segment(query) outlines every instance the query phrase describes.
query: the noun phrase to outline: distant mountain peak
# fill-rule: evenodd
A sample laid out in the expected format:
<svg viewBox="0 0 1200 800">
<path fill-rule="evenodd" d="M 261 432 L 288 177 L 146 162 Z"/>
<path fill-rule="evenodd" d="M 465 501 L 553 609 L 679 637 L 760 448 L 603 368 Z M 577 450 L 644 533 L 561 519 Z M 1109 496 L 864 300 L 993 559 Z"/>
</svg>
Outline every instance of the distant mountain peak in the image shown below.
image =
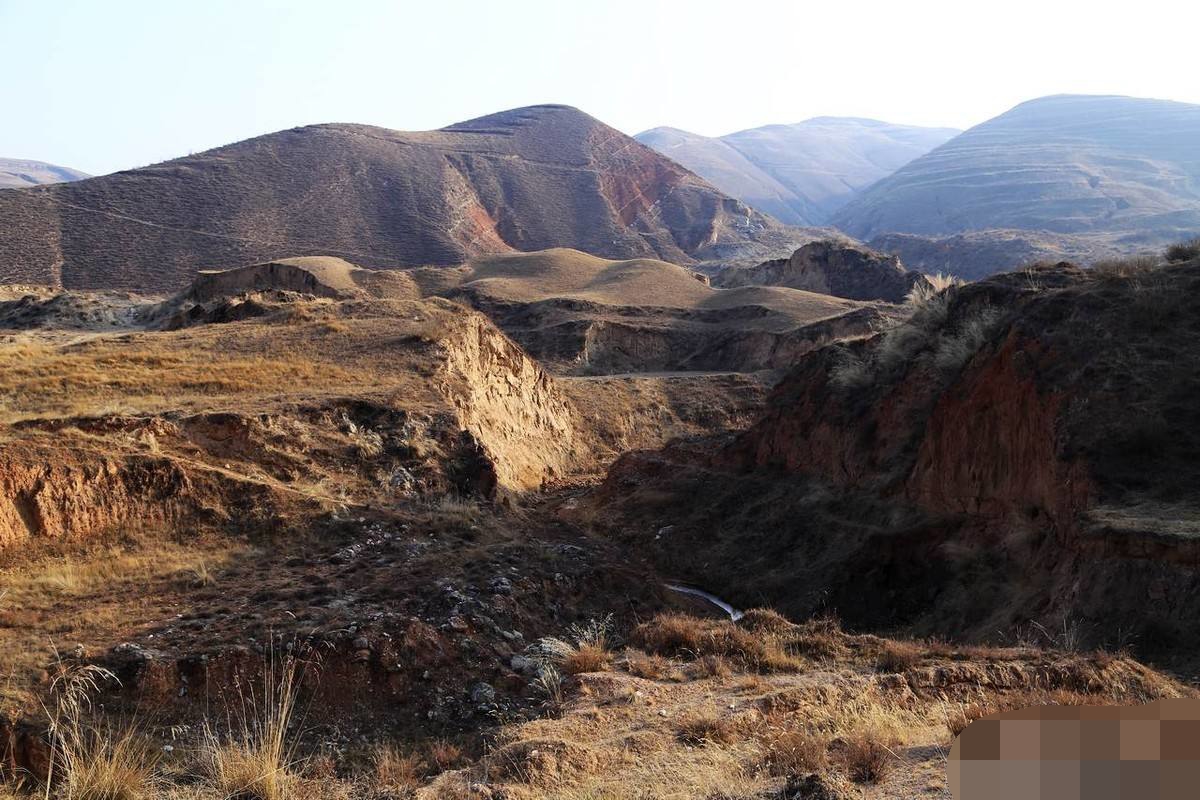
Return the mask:
<svg viewBox="0 0 1200 800">
<path fill-rule="evenodd" d="M 1112 95 L 1055 95 L 1027 101 L 969 130 L 874 185 L 839 212 L 832 222 L 849 233 L 867 240 L 890 232 L 938 236 L 990 229 L 1046 231 L 1056 234 L 1153 234 L 1163 238 L 1191 236 L 1200 228 L 1200 105 Z"/>
<path fill-rule="evenodd" d="M 930 151 L 959 132 L 952 129 L 929 129 L 860 118 L 825 116 L 788 124 L 773 124 L 716 137 L 706 137 L 675 128 L 661 127 L 639 133 L 636 138 L 680 163 L 734 197 L 791 225 L 821 225 L 854 195 L 916 157 Z"/>
<path fill-rule="evenodd" d="M 0 158 L 0 189 L 17 188 L 25 188 L 40 185 L 81 180 L 91 176 L 86 173 L 69 168 L 34 160 Z"/>
</svg>

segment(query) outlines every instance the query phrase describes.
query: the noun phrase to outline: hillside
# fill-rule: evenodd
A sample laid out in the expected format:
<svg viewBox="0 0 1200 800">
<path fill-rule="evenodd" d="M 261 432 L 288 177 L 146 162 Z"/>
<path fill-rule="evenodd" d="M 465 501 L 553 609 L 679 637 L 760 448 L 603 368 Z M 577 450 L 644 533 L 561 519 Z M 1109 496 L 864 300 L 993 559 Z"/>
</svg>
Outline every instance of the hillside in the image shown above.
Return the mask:
<svg viewBox="0 0 1200 800">
<path fill-rule="evenodd" d="M 994 639 L 1037 625 L 1091 646 L 1126 641 L 1143 657 L 1193 665 L 1200 653 L 1190 622 L 1200 610 L 1192 603 L 1199 516 L 1192 493 L 1200 430 L 1191 397 L 1200 350 L 1194 297 L 1199 261 L 1152 267 L 1140 262 L 1087 271 L 1068 265 L 1045 266 L 955 287 L 921 307 L 909 321 L 863 343 L 826 347 L 806 356 L 772 394 L 766 414 L 744 433 L 706 442 L 681 443 L 658 454 L 629 454 L 614 467 L 596 506 L 613 512 L 614 534 L 629 546 L 648 547 L 688 578 L 738 603 L 765 598 L 798 617 L 824 608 L 852 625 Z M 670 538 L 653 536 L 664 525 L 673 525 Z"/>
<path fill-rule="evenodd" d="M 991 229 L 938 237 L 899 233 L 882 234 L 869 242 L 871 248 L 897 256 L 908 268 L 930 274 L 942 273 L 956 276 L 964 280 L 976 280 L 994 274 L 1021 268 L 1033 263 L 1067 261 L 1088 265 L 1134 253 L 1158 250 L 1157 237 L 1148 237 L 1149 241 L 1140 241 L 1138 236 L 1121 237 L 1103 234 L 1057 234 L 1041 231 Z"/>
<path fill-rule="evenodd" d="M 774 327 L 773 314 L 880 312 L 870 305 L 788 289 L 714 290 L 684 268 L 647 259 L 614 262 L 567 250 L 478 258 L 461 267 L 376 272 L 331 255 L 281 258 L 200 276 L 174 296 L 0 287 L 0 653 L 0 792 L 52 798 L 101 783 L 93 796 L 201 800 L 236 797 L 577 799 L 637 795 L 669 798 L 950 797 L 943 766 L 952 738 L 980 717 L 1030 705 L 1135 703 L 1196 695 L 1194 688 L 1121 654 L 1086 650 L 1098 636 L 1131 626 L 1135 651 L 1191 658 L 1189 630 L 1170 627 L 1192 609 L 1188 486 L 1193 482 L 1194 263 L 1121 273 L 1049 268 L 956 288 L 878 338 L 808 350 L 762 412 L 762 386 L 746 375 L 552 376 L 483 315 L 428 292 L 467 292 L 520 306 L 619 310 L 628 320 L 712 311 L 730 325 Z M 1006 602 L 1044 624 L 997 646 L 855 632 L 904 624 L 977 636 L 1008 620 Z M 745 607 L 772 597 L 793 619 L 760 607 L 717 613 L 697 587 L 714 587 Z M 1078 631 L 1052 615 L 1073 607 L 1114 616 Z M 1048 412 L 1062 412 L 1062 436 L 1046 437 Z M 264 752 L 265 730 L 277 730 L 283 751 Z M 115 778 L 80 767 L 112 764 L 121 753 Z M 1098 347 L 1081 332 L 1111 331 Z M 594 480 L 623 451 L 603 486 Z"/>
<path fill-rule="evenodd" d="M 38 161 L 4 158 L 0 158 L 0 189 L 25 188 L 38 185 L 81 180 L 90 177 L 85 173 L 69 168 Z"/>
<path fill-rule="evenodd" d="M 418 283 L 433 277 L 437 282 L 425 290 L 465 302 L 485 313 L 536 358 L 558 372 L 591 374 L 687 370 L 746 372 L 786 367 L 803 353 L 836 339 L 863 336 L 892 311 L 879 303 L 856 302 L 828 294 L 780 287 L 752 286 L 730 289 L 712 288 L 707 278 L 675 265 L 651 259 L 611 261 L 572 250 L 558 249 L 534 253 L 487 257 L 451 271 L 413 271 Z"/>
<path fill-rule="evenodd" d="M 1032 100 L 971 129 L 880 181 L 837 213 L 831 222 L 839 228 L 864 240 L 888 233 L 944 235 L 995 228 L 1042 231 L 1063 234 L 1090 233 L 1136 234 L 1141 244 L 1183 238 L 1200 231 L 1200 106 L 1166 101 L 1124 97 L 1061 95 Z"/>
<path fill-rule="evenodd" d="M 459 264 L 477 255 L 565 246 L 614 258 L 655 257 L 685 264 L 708 258 L 759 258 L 794 246 L 803 235 L 753 211 L 657 153 L 579 111 L 565 106 L 538 106 L 495 114 L 435 131 L 407 133 L 359 125 L 318 125 L 278 132 L 168 162 L 82 182 L 0 193 L 0 281 L 160 292 L 184 287 L 198 269 L 306 255 L 335 255 L 368 267 Z"/>
<path fill-rule="evenodd" d="M 822 225 L 858 192 L 956 135 L 957 130 L 906 126 L 859 118 L 817 117 L 797 124 L 764 126 L 719 137 L 707 137 L 672 128 L 657 128 L 638 134 L 636 138 L 698 174 L 724 192 L 791 225 Z"/>
</svg>

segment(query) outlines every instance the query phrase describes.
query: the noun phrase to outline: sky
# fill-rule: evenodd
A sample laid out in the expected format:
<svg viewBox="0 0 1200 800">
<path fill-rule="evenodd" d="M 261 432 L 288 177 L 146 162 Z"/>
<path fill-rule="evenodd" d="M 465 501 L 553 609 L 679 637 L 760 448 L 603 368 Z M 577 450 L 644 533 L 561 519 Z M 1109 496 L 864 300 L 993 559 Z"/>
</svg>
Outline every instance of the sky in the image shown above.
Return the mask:
<svg viewBox="0 0 1200 800">
<path fill-rule="evenodd" d="M 1200 4 L 1140 0 L 1136 4 L 1047 0 L 859 2 L 855 0 L 689 0 L 423 0 L 154 0 L 0 0 L 0 157 L 38 159 L 98 174 L 140 166 L 300 124 L 356 122 L 407 130 L 426 130 L 500 110 L 538 103 L 572 104 L 629 134 L 664 124 L 708 135 L 823 115 L 860 116 L 910 124 L 967 128 L 1031 98 L 1058 93 L 1123 94 L 1200 103 L 1200 84 L 1191 39 L 1200 22 Z"/>
</svg>

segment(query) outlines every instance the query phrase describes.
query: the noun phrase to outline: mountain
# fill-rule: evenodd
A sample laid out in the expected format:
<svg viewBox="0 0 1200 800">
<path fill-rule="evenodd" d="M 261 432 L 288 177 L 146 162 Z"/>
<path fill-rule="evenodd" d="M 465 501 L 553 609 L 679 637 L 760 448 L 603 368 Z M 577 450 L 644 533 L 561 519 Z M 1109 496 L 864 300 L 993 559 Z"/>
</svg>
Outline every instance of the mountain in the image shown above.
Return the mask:
<svg viewBox="0 0 1200 800">
<path fill-rule="evenodd" d="M 0 158 L 0 189 L 23 188 L 38 185 L 81 180 L 90 177 L 88 174 L 72 169 L 38 161 Z"/>
<path fill-rule="evenodd" d="M 767 126 L 711 138 L 672 128 L 657 128 L 638 134 L 636 138 L 702 176 L 723 191 L 791 225 L 823 225 L 833 213 L 863 189 L 960 133 L 955 129 L 914 127 L 858 118 L 818 117 L 796 124 Z"/>
<path fill-rule="evenodd" d="M 834 225 L 863 240 L 894 232 L 937 236 L 994 228 L 1049 231 L 1056 233 L 1153 233 L 1165 240 L 1183 238 L 1200 230 L 1200 106 L 1167 101 L 1124 97 L 1061 95 L 1032 100 L 971 129 L 877 183 L 833 216 Z"/>
<path fill-rule="evenodd" d="M 730 197 L 668 159 L 574 108 L 544 105 L 508 111 L 432 131 L 407 133 L 360 125 L 326 124 L 281 131 L 172 161 L 78 183 L 0 192 L 0 281 L 53 284 L 73 288 L 114 288 L 162 291 L 183 287 L 200 268 L 317 254 L 346 257 L 367 268 L 459 264 L 476 255 L 566 246 L 613 258 L 654 257 L 685 264 L 708 258 L 760 258 L 788 250 L 797 234 Z"/>
</svg>

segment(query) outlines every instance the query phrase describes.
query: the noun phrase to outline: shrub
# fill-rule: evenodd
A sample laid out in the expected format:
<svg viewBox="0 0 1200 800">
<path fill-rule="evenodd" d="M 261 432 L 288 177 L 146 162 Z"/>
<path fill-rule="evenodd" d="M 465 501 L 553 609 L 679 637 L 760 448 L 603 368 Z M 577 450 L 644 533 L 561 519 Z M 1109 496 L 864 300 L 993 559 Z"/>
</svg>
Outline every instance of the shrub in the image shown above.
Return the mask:
<svg viewBox="0 0 1200 800">
<path fill-rule="evenodd" d="M 1165 255 L 1167 261 L 1173 263 L 1187 261 L 1200 257 L 1200 236 L 1190 240 L 1172 245 L 1166 250 Z"/>
<path fill-rule="evenodd" d="M 935 355 L 935 363 L 943 372 L 950 373 L 959 371 L 991 337 L 1003 316 L 999 310 L 991 307 L 983 307 L 961 322 L 955 335 L 941 337 Z"/>
<path fill-rule="evenodd" d="M 876 667 L 879 671 L 887 673 L 903 673 L 920 663 L 922 656 L 920 648 L 915 644 L 908 642 L 888 641 L 883 644 L 876 658 Z"/>
<path fill-rule="evenodd" d="M 846 352 L 830 372 L 830 382 L 835 387 L 848 392 L 864 390 L 874 383 L 874 374 L 870 362 L 855 354 Z"/>
<path fill-rule="evenodd" d="M 809 733 L 805 731 L 776 731 L 765 739 L 763 757 L 764 765 L 770 774 L 777 776 L 801 775 L 806 773 L 823 772 L 828 768 L 828 748 L 829 742 L 826 737 Z"/>
<path fill-rule="evenodd" d="M 897 744 L 895 739 L 871 728 L 866 728 L 853 733 L 844 740 L 840 754 L 840 760 L 850 778 L 857 783 L 878 783 L 893 766 Z"/>
<path fill-rule="evenodd" d="M 1092 274 L 1102 280 L 1115 281 L 1124 280 L 1155 268 L 1159 265 L 1159 259 L 1153 256 L 1139 255 L 1121 258 L 1105 259 L 1095 262 L 1092 266 Z"/>
<path fill-rule="evenodd" d="M 736 731 L 734 726 L 729 720 L 709 714 L 695 714 L 686 718 L 679 724 L 678 735 L 681 741 L 691 745 L 718 744 L 729 744 L 736 740 Z"/>
</svg>

